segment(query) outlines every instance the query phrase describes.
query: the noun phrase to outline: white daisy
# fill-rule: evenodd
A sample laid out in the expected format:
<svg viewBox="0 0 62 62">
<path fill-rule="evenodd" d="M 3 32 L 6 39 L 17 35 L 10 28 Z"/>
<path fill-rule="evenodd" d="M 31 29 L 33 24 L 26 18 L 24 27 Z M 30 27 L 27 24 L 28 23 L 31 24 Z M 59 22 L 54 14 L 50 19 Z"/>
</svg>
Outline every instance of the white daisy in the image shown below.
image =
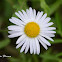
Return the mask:
<svg viewBox="0 0 62 62">
<path fill-rule="evenodd" d="M 52 24 L 53 26 L 53 22 L 49 22 L 51 18 L 47 17 L 47 16 L 46 12 L 43 16 L 43 11 L 40 12 L 39 10 L 36 16 L 36 10 L 31 8 L 31 7 L 28 9 L 26 9 L 26 13 L 23 9 L 21 13 L 19 10 L 17 14 L 17 12 L 14 13 L 19 17 L 19 19 L 15 17 L 13 17 L 10 19 L 8 20 L 11 22 L 15 24 L 15 25 L 8 26 L 8 30 L 11 30 L 7 32 L 11 35 L 7 36 L 10 38 L 18 37 L 19 36 L 18 40 L 16 42 L 17 46 L 15 47 L 17 48 L 21 47 L 20 53 L 21 52 L 25 51 L 26 54 L 30 48 L 30 53 L 33 54 L 31 53 L 38 54 L 40 53 L 40 44 L 38 43 L 42 43 L 41 44 L 47 51 L 48 47 L 46 46 L 51 46 L 51 44 L 47 41 L 49 40 L 54 41 L 51 37 L 52 37 L 56 36 L 53 34 L 57 32 L 53 31 L 53 30 L 57 29 L 55 27 L 51 27 Z M 46 40 L 47 38 L 48 40 Z"/>
</svg>

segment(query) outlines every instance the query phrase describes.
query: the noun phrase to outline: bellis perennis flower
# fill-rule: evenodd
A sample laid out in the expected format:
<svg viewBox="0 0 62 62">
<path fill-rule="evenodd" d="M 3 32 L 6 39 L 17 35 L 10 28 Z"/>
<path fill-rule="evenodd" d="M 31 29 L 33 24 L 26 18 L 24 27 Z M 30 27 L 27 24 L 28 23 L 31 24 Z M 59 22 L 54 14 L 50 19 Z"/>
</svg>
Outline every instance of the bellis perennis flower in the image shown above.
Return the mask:
<svg viewBox="0 0 62 62">
<path fill-rule="evenodd" d="M 21 13 L 20 11 L 14 13 L 19 17 L 19 19 L 15 17 L 13 17 L 10 19 L 8 20 L 11 22 L 15 24 L 15 25 L 8 26 L 8 30 L 11 30 L 7 32 L 11 35 L 7 36 L 10 38 L 18 37 L 19 36 L 18 40 L 16 42 L 17 46 L 15 47 L 17 48 L 21 47 L 20 53 L 21 52 L 25 51 L 26 54 L 30 48 L 30 53 L 33 54 L 31 53 L 38 54 L 40 53 L 40 43 L 47 51 L 48 47 L 46 46 L 51 46 L 51 45 L 48 41 L 48 40 L 53 41 L 55 41 L 50 37 L 54 37 L 55 35 L 53 34 L 57 32 L 53 31 L 53 30 L 57 29 L 55 27 L 51 27 L 52 24 L 53 26 L 53 22 L 49 22 L 51 18 L 49 16 L 48 18 L 46 12 L 43 16 L 43 11 L 40 12 L 39 10 L 37 14 L 36 15 L 36 10 L 31 8 L 31 7 L 28 9 L 26 9 L 26 13 L 23 9 Z"/>
</svg>

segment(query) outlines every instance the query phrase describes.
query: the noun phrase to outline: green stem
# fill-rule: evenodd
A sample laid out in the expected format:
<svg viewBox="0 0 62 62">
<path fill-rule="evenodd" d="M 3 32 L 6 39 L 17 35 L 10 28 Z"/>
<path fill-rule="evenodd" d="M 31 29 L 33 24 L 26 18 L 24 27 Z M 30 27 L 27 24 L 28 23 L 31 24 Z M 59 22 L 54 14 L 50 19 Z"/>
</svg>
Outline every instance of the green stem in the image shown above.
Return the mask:
<svg viewBox="0 0 62 62">
<path fill-rule="evenodd" d="M 8 32 L 8 30 L 0 30 L 0 32 Z"/>
</svg>

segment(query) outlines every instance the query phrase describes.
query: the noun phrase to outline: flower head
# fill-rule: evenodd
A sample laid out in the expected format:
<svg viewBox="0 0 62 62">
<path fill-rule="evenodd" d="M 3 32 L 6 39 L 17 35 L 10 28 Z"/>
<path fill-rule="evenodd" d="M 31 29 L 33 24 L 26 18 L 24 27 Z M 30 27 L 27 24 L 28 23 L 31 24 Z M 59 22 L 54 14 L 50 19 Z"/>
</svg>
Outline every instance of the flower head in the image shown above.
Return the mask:
<svg viewBox="0 0 62 62">
<path fill-rule="evenodd" d="M 40 53 L 40 44 L 38 43 L 42 43 L 41 44 L 47 51 L 48 47 L 46 46 L 51 46 L 51 45 L 48 41 L 48 40 L 55 41 L 50 37 L 54 37 L 55 35 L 53 34 L 57 32 L 53 31 L 53 30 L 57 29 L 55 27 L 51 27 L 52 24 L 53 26 L 53 22 L 49 22 L 51 18 L 49 16 L 48 18 L 46 12 L 43 16 L 43 11 L 39 12 L 39 10 L 36 16 L 36 10 L 31 8 L 31 7 L 28 9 L 26 9 L 26 13 L 23 9 L 21 13 L 19 10 L 17 14 L 17 12 L 14 13 L 19 17 L 19 19 L 15 17 L 13 17 L 10 19 L 8 20 L 11 22 L 15 24 L 15 25 L 8 26 L 8 30 L 11 30 L 7 32 L 11 35 L 7 36 L 10 38 L 18 37 L 19 36 L 18 40 L 16 42 L 17 46 L 15 47 L 17 48 L 21 47 L 20 53 L 21 52 L 25 51 L 26 54 L 30 48 L 30 53 L 33 54 L 31 53 L 38 54 Z"/>
</svg>

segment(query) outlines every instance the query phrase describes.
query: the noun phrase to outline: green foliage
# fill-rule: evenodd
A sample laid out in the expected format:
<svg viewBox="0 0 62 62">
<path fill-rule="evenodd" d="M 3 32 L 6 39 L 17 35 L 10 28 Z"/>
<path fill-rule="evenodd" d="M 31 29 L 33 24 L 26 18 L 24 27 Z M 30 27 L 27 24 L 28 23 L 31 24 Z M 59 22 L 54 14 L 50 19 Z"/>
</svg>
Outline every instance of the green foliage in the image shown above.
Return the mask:
<svg viewBox="0 0 62 62">
<path fill-rule="evenodd" d="M 46 0 L 40 0 L 40 4 L 41 8 L 43 8 L 46 13 L 48 13 L 49 16 L 55 12 L 62 3 L 61 4 L 62 0 L 58 0 L 53 4 L 51 6 L 47 5 L 48 4 L 44 1 Z"/>
<path fill-rule="evenodd" d="M 62 57 L 62 53 L 54 54 L 50 51 L 52 51 L 50 48 L 49 50 L 39 56 L 43 58 L 43 61 L 41 62 L 50 62 L 48 61 L 53 62 L 60 62 L 62 60 L 58 57 L 61 55 Z"/>
<path fill-rule="evenodd" d="M 14 58 L 12 57 L 7 59 L 11 60 L 9 61 L 12 62 L 19 62 L 21 61 L 17 58 Z"/>
<path fill-rule="evenodd" d="M 59 33 L 62 38 L 62 27 L 60 15 L 57 11 L 55 15 L 57 27 L 58 30 L 57 31 L 58 35 Z"/>
<path fill-rule="evenodd" d="M 10 40 L 8 39 L 4 39 L 6 40 L 0 41 L 0 49 L 1 49 L 7 46 L 10 42 Z"/>
<path fill-rule="evenodd" d="M 11 58 L 7 58 L 8 62 L 62 62 L 62 49 L 59 48 L 62 48 L 62 44 L 61 46 L 62 42 L 62 0 L 1 0 L 0 3 L 0 52 L 1 56 L 4 52 L 4 55 L 6 51 L 7 53 L 7 54 L 11 55 Z M 54 25 L 52 25 L 56 27 L 56 34 L 54 35 L 56 35 L 54 39 L 54 42 L 50 42 L 52 41 L 49 42 L 55 46 L 56 45 L 57 45 L 55 48 L 51 47 L 48 48 L 51 48 L 47 50 L 43 49 L 42 45 L 41 47 L 41 51 L 39 55 L 36 55 L 32 54 L 32 55 L 28 52 L 27 54 L 21 53 L 20 54 L 20 49 L 17 49 L 15 48 L 16 44 L 15 43 L 16 39 L 14 38 L 15 39 L 11 39 L 11 43 L 9 38 L 8 40 L 8 33 L 7 26 L 10 25 L 11 25 L 11 24 L 8 19 L 13 16 L 13 17 L 17 17 L 15 14 L 15 12 L 21 11 L 22 9 L 25 10 L 30 7 L 31 7 L 37 10 L 38 12 L 38 10 L 43 11 L 48 14 L 49 17 L 51 17 L 51 21 L 54 22 Z M 57 47 L 57 49 L 56 51 L 56 47 Z M 60 44 L 60 47 L 58 47 L 59 46 Z M 2 50 L 2 54 L 1 52 Z M 5 60 L 3 61 L 5 62 Z M 0 62 L 2 62 L 1 60 Z"/>
<path fill-rule="evenodd" d="M 27 0 L 18 0 L 17 3 L 16 2 L 13 6 L 14 9 L 16 9 L 16 12 L 19 11 L 23 10 L 21 9 L 26 10 L 26 8 L 28 8 L 27 4 Z M 12 15 L 15 16 L 15 14 Z"/>
<path fill-rule="evenodd" d="M 51 45 L 52 44 L 62 43 L 62 39 L 55 39 L 54 42 L 51 42 L 50 40 Z"/>
<path fill-rule="evenodd" d="M 42 7 L 46 13 L 50 14 L 50 9 L 48 5 L 46 4 L 45 0 L 40 0 L 41 9 Z"/>
</svg>

